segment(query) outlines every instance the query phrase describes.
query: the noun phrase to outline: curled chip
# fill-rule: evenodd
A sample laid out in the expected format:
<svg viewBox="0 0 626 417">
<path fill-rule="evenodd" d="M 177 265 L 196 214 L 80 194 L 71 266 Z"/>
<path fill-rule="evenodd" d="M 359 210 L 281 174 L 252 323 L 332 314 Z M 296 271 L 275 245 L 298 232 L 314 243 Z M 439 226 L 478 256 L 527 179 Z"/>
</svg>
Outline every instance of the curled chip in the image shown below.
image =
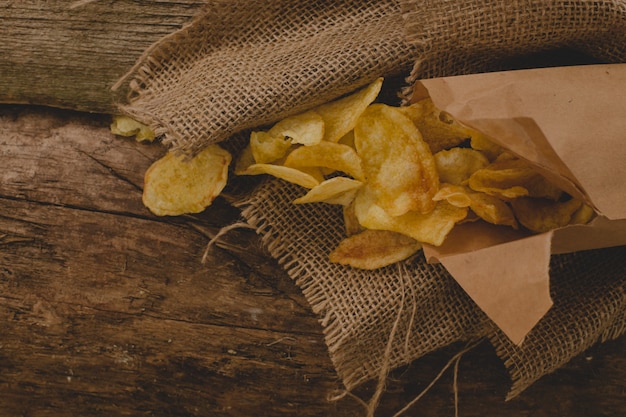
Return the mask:
<svg viewBox="0 0 626 417">
<path fill-rule="evenodd" d="M 234 169 L 235 174 L 239 175 L 243 172 L 250 166 L 256 163 L 252 151 L 250 144 L 241 151 L 236 162 Z"/>
<path fill-rule="evenodd" d="M 444 200 L 457 207 L 469 207 L 475 215 L 479 218 L 493 224 L 507 225 L 517 229 L 518 225 L 512 210 L 505 202 L 493 196 L 487 194 L 475 192 L 464 186 L 449 184 L 442 184 L 434 199 L 437 201 Z"/>
<path fill-rule="evenodd" d="M 331 204 L 337 204 L 345 206 L 349 205 L 355 197 L 357 190 L 361 187 L 363 182 L 344 177 L 335 177 L 324 181 L 314 187 L 304 196 L 294 200 L 294 204 L 299 204 L 319 202 L 323 202 Z"/>
<path fill-rule="evenodd" d="M 457 207 L 469 207 L 472 202 L 470 195 L 471 191 L 466 187 L 458 185 L 443 183 L 440 187 L 437 193 L 433 198 L 434 201 L 440 201 L 444 200 L 453 205 Z"/>
<path fill-rule="evenodd" d="M 562 191 L 545 179 L 534 167 L 524 160 L 514 157 L 507 153 L 503 153 L 493 162 L 484 168 L 480 169 L 473 173 L 469 179 L 469 185 L 473 190 L 482 192 L 502 198 L 507 199 L 526 196 L 533 197 L 544 197 L 556 200 L 561 196 Z"/>
<path fill-rule="evenodd" d="M 439 201 L 431 212 L 425 214 L 415 211 L 411 211 L 399 216 L 392 216 L 376 203 L 376 199 L 368 188 L 364 186 L 359 191 L 355 199 L 355 214 L 361 225 L 367 229 L 384 230 L 394 231 L 411 237 L 419 242 L 431 244 L 437 246 L 441 245 L 455 224 L 463 220 L 467 215 L 468 209 L 453 206 L 446 201 Z"/>
<path fill-rule="evenodd" d="M 486 137 L 486 136 L 479 132 L 472 135 L 470 143 L 471 148 L 480 151 L 491 161 L 495 160 L 504 150 L 503 148 Z"/>
<path fill-rule="evenodd" d="M 514 229 L 518 229 L 518 223 L 511 208 L 503 201 L 493 196 L 482 193 L 471 193 L 470 196 L 471 201 L 470 208 L 478 217 L 489 223 L 500 225 L 506 225 L 511 227 Z"/>
<path fill-rule="evenodd" d="M 313 145 L 321 142 L 324 136 L 325 124 L 321 116 L 316 111 L 308 111 L 303 113 L 283 119 L 274 125 L 267 133 L 271 136 L 282 138 L 290 138 L 293 144 Z"/>
<path fill-rule="evenodd" d="M 482 169 L 477 170 L 470 176 L 468 184 L 471 189 L 506 199 L 511 199 L 528 195 L 528 190 L 522 185 L 537 175 L 538 175 L 534 169 L 519 159 L 499 159 Z"/>
<path fill-rule="evenodd" d="M 258 175 L 267 174 L 301 186 L 309 189 L 319 185 L 319 181 L 312 175 L 297 169 L 280 165 L 264 164 L 253 164 L 243 171 L 240 172 L 239 175 Z"/>
<path fill-rule="evenodd" d="M 328 168 L 333 171 L 339 171 L 347 174 L 358 180 L 363 180 L 364 177 L 361 165 L 361 159 L 354 149 L 347 145 L 324 141 L 316 145 L 299 147 L 293 150 L 287 157 L 284 162 L 285 166 L 293 168 L 319 167 Z"/>
<path fill-rule="evenodd" d="M 570 224 L 586 224 L 590 222 L 594 218 L 596 214 L 594 209 L 590 206 L 584 203 L 582 203 L 580 208 L 573 214 L 570 220 Z"/>
<path fill-rule="evenodd" d="M 511 202 L 512 209 L 520 224 L 533 232 L 541 233 L 565 226 L 569 224 L 573 216 L 579 209 L 582 205 L 582 201 L 575 199 L 571 199 L 564 202 L 555 202 L 547 199 L 531 198 L 518 198 Z"/>
<path fill-rule="evenodd" d="M 172 216 L 203 211 L 221 192 L 226 184 L 231 156 L 229 152 L 216 145 L 210 145 L 194 157 L 189 159 L 182 155 L 177 155 L 170 153 L 153 163 L 151 167 L 146 171 L 143 195 L 143 204 L 155 214 L 161 216 Z"/>
<path fill-rule="evenodd" d="M 362 115 L 355 128 L 355 143 L 357 152 L 361 158 L 365 178 L 377 197 L 377 204 L 394 217 L 412 211 L 427 213 L 433 210 L 435 203 L 432 199 L 440 186 L 434 158 L 427 144 L 423 141 L 419 131 L 411 121 L 397 108 L 381 104 L 372 104 Z"/>
<path fill-rule="evenodd" d="M 356 216 L 355 209 L 355 201 L 354 199 L 347 205 L 343 206 L 343 212 L 344 226 L 347 236 L 353 235 L 365 230 L 360 224 Z"/>
<path fill-rule="evenodd" d="M 127 116 L 118 115 L 113 117 L 113 121 L 110 127 L 111 132 L 116 135 L 127 137 L 135 136 L 136 141 L 153 141 L 155 138 L 155 133 L 151 128 Z"/>
<path fill-rule="evenodd" d="M 345 135 L 353 129 L 356 124 L 358 119 L 368 106 L 375 100 L 379 93 L 383 82 L 383 78 L 379 78 L 362 89 L 346 97 L 317 107 L 313 110 L 320 115 L 324 121 L 325 130 L 324 133 L 324 141 L 333 142 L 337 142 Z"/>
<path fill-rule="evenodd" d="M 437 108 L 430 98 L 425 98 L 411 105 L 400 108 L 413 122 L 418 128 L 422 135 L 424 140 L 429 146 L 432 153 L 436 153 L 444 149 L 448 149 L 458 145 L 462 142 L 478 134 L 478 132 L 464 126 L 457 121 L 448 113 Z"/>
<path fill-rule="evenodd" d="M 252 132 L 250 136 L 250 149 L 255 162 L 260 164 L 271 163 L 285 156 L 291 146 L 291 139 L 283 136 L 272 135 L 267 132 L 261 131 L 256 132 Z"/>
<path fill-rule="evenodd" d="M 474 172 L 487 166 L 490 162 L 485 155 L 479 151 L 473 149 L 456 147 L 448 150 L 443 150 L 436 153 L 434 157 L 440 181 L 447 183 L 459 185 L 467 181 Z"/>
<path fill-rule="evenodd" d="M 347 265 L 357 268 L 371 270 L 381 268 L 403 260 L 414 254 L 421 249 L 421 244 L 415 240 L 399 233 L 381 230 L 364 230 L 364 231 L 344 239 L 340 243 L 330 254 L 329 258 L 331 262 Z"/>
</svg>

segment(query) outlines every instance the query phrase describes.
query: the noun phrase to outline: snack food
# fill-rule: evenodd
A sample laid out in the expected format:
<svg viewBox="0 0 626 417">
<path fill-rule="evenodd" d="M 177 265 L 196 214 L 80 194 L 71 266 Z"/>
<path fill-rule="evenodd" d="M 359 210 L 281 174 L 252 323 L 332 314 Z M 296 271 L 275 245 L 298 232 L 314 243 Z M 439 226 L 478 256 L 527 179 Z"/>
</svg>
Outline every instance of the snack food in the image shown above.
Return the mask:
<svg viewBox="0 0 626 417">
<path fill-rule="evenodd" d="M 310 114 L 319 114 L 324 122 L 330 124 L 331 136 L 326 129 L 321 142 L 290 139 L 284 129 L 271 128 L 268 132 L 252 132 L 250 147 L 243 152 L 237 165 L 236 173 L 242 175 L 267 173 L 311 189 L 304 196 L 296 199 L 294 204 L 321 203 L 342 205 L 347 236 L 330 255 L 330 261 L 365 269 L 380 268 L 408 257 L 419 251 L 422 244 L 441 245 L 455 225 L 469 221 L 481 221 L 534 233 L 539 233 L 575 223 L 587 223 L 594 215 L 594 211 L 582 201 L 574 199 L 551 183 L 529 163 L 492 142 L 481 133 L 463 125 L 447 113 L 437 109 L 428 97 L 408 106 L 396 107 L 373 102 L 383 80 L 379 79 L 362 90 L 340 100 L 311 110 L 302 116 L 291 116 L 288 123 L 293 131 L 309 131 Z M 250 151 L 256 136 L 270 133 L 276 143 L 283 144 L 279 156 L 261 170 L 257 168 L 259 162 Z M 304 126 L 297 126 L 297 120 L 303 120 Z M 285 136 L 275 136 L 279 130 Z"/>
<path fill-rule="evenodd" d="M 462 222 L 479 221 L 540 233 L 571 224 L 587 223 L 596 215 L 590 206 L 570 196 L 547 180 L 531 164 L 492 142 L 481 133 L 461 124 L 449 114 L 438 109 L 428 97 L 408 106 L 396 107 L 374 102 L 384 81 L 380 78 L 359 91 L 335 101 L 279 121 L 266 131 L 255 131 L 250 134 L 249 144 L 240 154 L 234 169 L 236 175 L 271 175 L 309 190 L 293 204 L 323 203 L 343 206 L 346 237 L 330 255 L 330 261 L 358 268 L 376 269 L 407 258 L 419 251 L 423 243 L 440 247 L 454 226 Z M 174 215 L 199 212 L 208 206 L 225 186 L 231 155 L 217 145 L 212 145 L 191 159 L 168 154 L 147 170 L 143 202 L 156 215 Z M 111 127 L 113 133 L 140 138 L 151 137 L 147 127 L 120 116 Z"/>
<path fill-rule="evenodd" d="M 126 137 L 132 137 L 134 136 L 137 141 L 147 141 L 152 142 L 156 136 L 154 131 L 147 126 L 127 116 L 119 115 L 115 115 L 109 129 L 113 134 Z"/>
<path fill-rule="evenodd" d="M 231 154 L 217 145 L 211 145 L 193 158 L 188 158 L 183 155 L 176 155 L 170 152 L 152 164 L 150 168 L 146 171 L 143 195 L 143 203 L 155 214 L 161 216 L 175 216 L 190 213 L 199 213 L 212 203 L 215 198 L 220 194 L 226 184 L 228 177 L 228 168 L 232 158 Z"/>
</svg>

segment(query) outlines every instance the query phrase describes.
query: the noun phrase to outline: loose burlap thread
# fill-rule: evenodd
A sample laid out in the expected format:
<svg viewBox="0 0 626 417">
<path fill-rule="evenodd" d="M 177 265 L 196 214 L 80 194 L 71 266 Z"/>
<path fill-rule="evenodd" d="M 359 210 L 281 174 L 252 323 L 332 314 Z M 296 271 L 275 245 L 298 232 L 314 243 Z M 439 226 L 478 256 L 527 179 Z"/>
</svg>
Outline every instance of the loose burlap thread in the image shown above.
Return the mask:
<svg viewBox="0 0 626 417">
<path fill-rule="evenodd" d="M 150 48 L 128 76 L 132 95 L 122 111 L 154 127 L 173 150 L 193 154 L 210 143 L 222 141 L 244 130 L 261 126 L 340 96 L 381 76 L 407 75 L 405 98 L 409 96 L 415 79 L 507 69 L 535 65 L 524 57 L 561 48 L 579 51 L 588 59 L 604 62 L 626 62 L 626 0 L 600 1 L 500 1 L 472 0 L 463 2 L 446 0 L 306 1 L 212 0 L 192 23 Z M 304 191 L 278 180 L 265 181 L 241 202 L 243 218 L 257 230 L 271 255 L 276 258 L 300 287 L 323 326 L 330 357 L 347 390 L 369 380 L 384 377 L 385 372 L 454 342 L 488 337 L 509 371 L 513 382 L 508 398 L 514 397 L 539 378 L 556 369 L 595 343 L 618 337 L 626 331 L 626 247 L 622 247 L 553 256 L 551 266 L 551 287 L 555 305 L 519 347 L 511 343 L 471 301 L 442 266 L 427 264 L 421 256 L 377 271 L 360 271 L 330 263 L 326 257 L 344 235 L 340 208 L 328 205 L 292 205 L 292 201 Z"/>
</svg>

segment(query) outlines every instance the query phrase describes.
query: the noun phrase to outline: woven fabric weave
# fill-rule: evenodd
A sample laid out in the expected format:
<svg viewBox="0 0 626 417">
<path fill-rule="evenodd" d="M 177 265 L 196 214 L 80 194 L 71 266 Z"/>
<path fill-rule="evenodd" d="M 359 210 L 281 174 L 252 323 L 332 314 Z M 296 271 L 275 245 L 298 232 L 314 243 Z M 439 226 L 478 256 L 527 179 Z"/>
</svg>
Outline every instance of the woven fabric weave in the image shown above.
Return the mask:
<svg viewBox="0 0 626 417">
<path fill-rule="evenodd" d="M 122 111 L 154 127 L 172 149 L 190 154 L 247 129 L 261 126 L 340 96 L 381 76 L 406 75 L 408 88 L 415 79 L 507 69 L 534 65 L 523 57 L 560 48 L 573 49 L 602 62 L 626 62 L 626 1 L 622 0 L 529 0 L 521 1 L 383 0 L 379 1 L 295 0 L 211 0 L 194 22 L 151 48 L 129 76 L 132 95 Z M 515 396 L 541 376 L 552 371 L 596 342 L 620 336 L 626 329 L 626 247 L 554 256 L 551 267 L 552 290 L 555 306 L 519 347 L 511 344 L 482 313 L 441 266 L 426 264 L 420 257 L 373 272 L 355 271 L 327 262 L 328 254 L 343 236 L 342 216 L 335 207 L 324 205 L 295 206 L 290 202 L 303 191 L 276 180 L 269 180 L 244 199 L 243 216 L 257 228 L 269 250 L 296 281 L 322 322 L 331 359 L 348 390 L 367 380 L 379 377 L 384 369 L 397 367 L 453 342 L 488 336 L 510 372 L 513 382 L 509 397 Z"/>
<path fill-rule="evenodd" d="M 219 142 L 244 129 L 266 124 L 345 94 L 379 77 L 399 74 L 410 69 L 417 55 L 417 47 L 405 41 L 403 21 L 398 2 L 394 0 L 367 1 L 297 0 L 217 0 L 208 2 L 203 12 L 192 24 L 159 43 L 139 66 L 130 84 L 132 95 L 130 105 L 123 108 L 124 112 L 152 126 L 173 149 L 188 153 L 195 153 L 212 142 Z"/>
</svg>

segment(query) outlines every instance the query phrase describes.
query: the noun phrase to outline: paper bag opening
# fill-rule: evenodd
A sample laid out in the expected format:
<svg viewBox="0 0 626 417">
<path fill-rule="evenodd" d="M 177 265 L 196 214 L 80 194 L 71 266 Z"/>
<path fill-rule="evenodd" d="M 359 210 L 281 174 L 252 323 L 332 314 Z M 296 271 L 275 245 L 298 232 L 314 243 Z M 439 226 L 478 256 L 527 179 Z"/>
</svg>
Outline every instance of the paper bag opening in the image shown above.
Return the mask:
<svg viewBox="0 0 626 417">
<path fill-rule="evenodd" d="M 514 343 L 520 343 L 552 305 L 549 293 L 549 269 L 550 255 L 626 244 L 626 113 L 626 95 L 622 87 L 626 84 L 626 64 L 612 64 L 511 71 L 422 80 L 414 86 L 413 100 L 429 95 L 436 106 L 534 165 L 539 172 L 570 195 L 584 199 L 596 210 L 599 216 L 587 225 L 570 226 L 547 233 L 536 235 L 485 224 L 465 224 L 457 227 L 440 247 L 425 246 L 424 253 L 429 262 L 441 262 L 471 297 Z"/>
</svg>

